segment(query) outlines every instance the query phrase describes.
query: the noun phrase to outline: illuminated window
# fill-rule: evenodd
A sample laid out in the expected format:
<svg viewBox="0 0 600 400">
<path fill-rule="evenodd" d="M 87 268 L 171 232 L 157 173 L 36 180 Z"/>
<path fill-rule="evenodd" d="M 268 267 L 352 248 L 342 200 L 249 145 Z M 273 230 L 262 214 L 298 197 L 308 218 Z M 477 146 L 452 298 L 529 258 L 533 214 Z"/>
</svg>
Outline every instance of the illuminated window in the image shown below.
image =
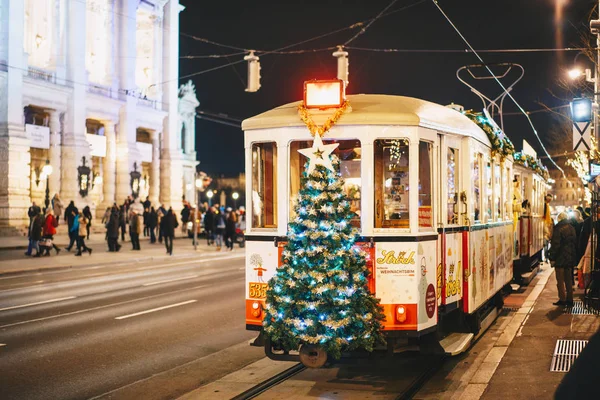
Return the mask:
<svg viewBox="0 0 600 400">
<path fill-rule="evenodd" d="M 433 170 L 432 143 L 423 141 L 419 141 L 419 177 L 418 210 L 418 224 L 420 232 L 421 231 L 433 230 L 432 196 L 432 172 Z"/>
<path fill-rule="evenodd" d="M 361 197 L 361 148 L 360 141 L 355 139 L 347 140 L 338 140 L 324 139 L 323 144 L 340 143 L 333 153 L 340 159 L 340 171 L 345 183 L 343 189 L 345 193 L 351 201 L 351 211 L 355 213 L 354 217 L 351 222 L 353 226 L 360 227 Z M 305 169 L 305 165 L 308 159 L 297 151 L 300 149 L 309 148 L 313 145 L 313 141 L 293 141 L 290 145 L 290 220 L 295 219 L 295 211 L 293 205 L 294 200 L 299 192 L 301 176 Z"/>
<path fill-rule="evenodd" d="M 510 220 L 510 214 L 512 211 L 512 198 L 510 195 L 511 191 L 511 187 L 508 182 L 508 178 L 510 175 L 510 169 L 507 167 L 504 172 L 502 179 L 502 184 L 504 204 L 504 220 Z"/>
<path fill-rule="evenodd" d="M 252 228 L 277 228 L 277 148 L 276 143 L 272 142 L 267 143 L 254 143 L 252 146 L 252 193 L 251 197 L 252 211 Z"/>
<path fill-rule="evenodd" d="M 473 210 L 471 216 L 475 224 L 481 222 L 481 164 L 482 156 L 480 153 L 476 153 L 475 152 L 472 167 L 473 196 Z"/>
<path fill-rule="evenodd" d="M 458 209 L 459 205 L 459 186 L 458 163 L 459 157 L 458 159 L 459 150 L 452 148 L 448 148 L 447 155 L 447 187 L 448 191 L 447 216 L 447 224 L 459 224 L 459 219 Z"/>
<path fill-rule="evenodd" d="M 492 196 L 493 192 L 492 187 L 492 168 L 491 163 L 489 160 L 486 164 L 485 177 L 486 181 L 486 185 L 485 202 L 486 206 L 485 210 L 486 214 L 486 222 L 492 221 L 493 211 L 493 207 Z"/>
<path fill-rule="evenodd" d="M 409 142 L 405 139 L 381 139 L 374 142 L 375 192 L 375 228 L 409 228 Z"/>
<path fill-rule="evenodd" d="M 501 179 L 501 172 L 500 165 L 494 162 L 494 177 L 493 175 L 494 183 L 494 204 L 495 220 L 501 220 L 502 211 L 501 196 L 501 189 L 500 185 Z"/>
</svg>

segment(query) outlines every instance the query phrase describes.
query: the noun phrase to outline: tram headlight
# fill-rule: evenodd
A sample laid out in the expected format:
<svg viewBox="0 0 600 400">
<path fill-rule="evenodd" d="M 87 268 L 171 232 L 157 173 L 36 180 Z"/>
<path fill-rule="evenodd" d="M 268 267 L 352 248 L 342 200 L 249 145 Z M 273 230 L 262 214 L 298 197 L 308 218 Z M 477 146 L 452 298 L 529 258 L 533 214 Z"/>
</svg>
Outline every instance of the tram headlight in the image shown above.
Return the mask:
<svg viewBox="0 0 600 400">
<path fill-rule="evenodd" d="M 407 318 L 406 313 L 406 307 L 402 305 L 401 305 L 396 308 L 396 320 L 400 323 L 401 323 L 405 322 Z"/>
<path fill-rule="evenodd" d="M 260 305 L 258 302 L 253 302 L 252 305 L 252 310 L 251 312 L 253 317 L 257 318 L 261 316 L 262 312 Z"/>
</svg>

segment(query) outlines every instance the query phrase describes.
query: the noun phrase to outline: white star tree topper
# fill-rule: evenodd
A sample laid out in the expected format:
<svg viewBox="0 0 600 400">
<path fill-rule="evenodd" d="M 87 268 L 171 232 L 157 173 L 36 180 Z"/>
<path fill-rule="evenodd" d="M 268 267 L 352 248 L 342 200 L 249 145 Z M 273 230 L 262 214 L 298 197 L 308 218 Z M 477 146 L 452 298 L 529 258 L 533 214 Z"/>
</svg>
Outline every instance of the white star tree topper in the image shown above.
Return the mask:
<svg viewBox="0 0 600 400">
<path fill-rule="evenodd" d="M 312 148 L 302 149 L 297 151 L 302 154 L 308 158 L 310 162 L 307 172 L 312 173 L 317 165 L 322 165 L 334 173 L 334 168 L 330 157 L 331 153 L 339 146 L 339 143 L 332 144 L 328 145 L 323 144 L 321 136 L 316 133 Z"/>
</svg>

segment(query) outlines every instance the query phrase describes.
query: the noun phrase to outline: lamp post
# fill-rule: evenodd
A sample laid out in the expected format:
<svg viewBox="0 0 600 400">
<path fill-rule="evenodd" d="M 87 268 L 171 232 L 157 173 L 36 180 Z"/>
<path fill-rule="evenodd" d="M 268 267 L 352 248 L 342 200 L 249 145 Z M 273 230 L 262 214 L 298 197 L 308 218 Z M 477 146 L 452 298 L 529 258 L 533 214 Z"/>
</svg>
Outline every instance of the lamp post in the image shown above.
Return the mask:
<svg viewBox="0 0 600 400">
<path fill-rule="evenodd" d="M 232 197 L 234 201 L 234 210 L 238 209 L 237 208 L 237 200 L 239 197 L 239 193 L 237 192 L 233 192 Z"/>
<path fill-rule="evenodd" d="M 49 160 L 47 158 L 46 163 L 42 169 L 42 174 L 46 176 L 46 180 L 45 199 L 45 208 L 48 209 L 50 203 L 49 192 L 49 178 L 53 171 L 53 167 L 50 164 Z"/>
<path fill-rule="evenodd" d="M 208 190 L 210 191 L 207 191 L 206 195 L 208 199 L 209 203 L 209 206 L 212 206 L 212 198 L 214 194 L 212 190 Z"/>
</svg>

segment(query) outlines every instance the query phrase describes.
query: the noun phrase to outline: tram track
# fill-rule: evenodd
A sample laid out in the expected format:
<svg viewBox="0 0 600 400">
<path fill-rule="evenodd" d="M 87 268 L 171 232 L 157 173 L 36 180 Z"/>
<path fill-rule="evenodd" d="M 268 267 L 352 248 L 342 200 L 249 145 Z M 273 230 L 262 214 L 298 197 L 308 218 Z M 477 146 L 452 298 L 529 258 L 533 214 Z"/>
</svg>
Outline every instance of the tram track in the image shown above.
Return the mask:
<svg viewBox="0 0 600 400">
<path fill-rule="evenodd" d="M 418 376 L 414 379 L 414 383 L 412 384 L 396 397 L 396 400 L 409 400 L 413 398 L 423 387 L 442 367 L 447 356 L 440 356 L 433 359 L 431 364 Z"/>
<path fill-rule="evenodd" d="M 302 363 L 299 363 L 286 370 L 281 372 L 232 398 L 232 400 L 245 400 L 252 399 L 285 381 L 295 375 L 307 369 Z"/>
</svg>

